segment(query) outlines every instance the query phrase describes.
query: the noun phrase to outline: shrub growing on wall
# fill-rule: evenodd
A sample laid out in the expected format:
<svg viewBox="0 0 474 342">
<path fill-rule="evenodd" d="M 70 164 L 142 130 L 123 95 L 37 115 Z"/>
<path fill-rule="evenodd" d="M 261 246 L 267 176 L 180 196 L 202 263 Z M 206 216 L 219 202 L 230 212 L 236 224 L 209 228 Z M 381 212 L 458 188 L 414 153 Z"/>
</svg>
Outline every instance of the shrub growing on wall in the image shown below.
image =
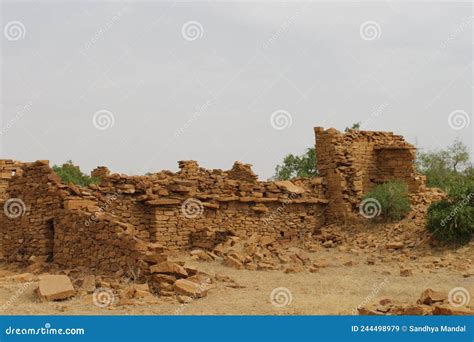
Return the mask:
<svg viewBox="0 0 474 342">
<path fill-rule="evenodd" d="M 450 188 L 447 199 L 434 203 L 428 208 L 427 225 L 428 229 L 438 241 L 444 242 L 450 244 L 463 244 L 469 242 L 474 234 L 474 180 L 471 178 Z"/>
<path fill-rule="evenodd" d="M 410 201 L 408 195 L 408 187 L 404 182 L 398 181 L 392 181 L 375 186 L 372 190 L 365 195 L 362 204 L 372 204 L 372 211 L 370 217 L 380 216 L 383 219 L 388 221 L 393 220 L 399 220 L 406 216 L 406 215 L 410 210 Z M 363 212 L 365 209 L 361 206 L 361 213 L 365 216 Z"/>
<path fill-rule="evenodd" d="M 54 165 L 52 168 L 55 172 L 60 178 L 63 183 L 67 184 L 72 183 L 79 186 L 87 186 L 90 184 L 95 184 L 99 182 L 99 179 L 90 177 L 82 172 L 79 167 L 74 165 L 72 161 L 68 161 L 61 166 Z"/>
</svg>

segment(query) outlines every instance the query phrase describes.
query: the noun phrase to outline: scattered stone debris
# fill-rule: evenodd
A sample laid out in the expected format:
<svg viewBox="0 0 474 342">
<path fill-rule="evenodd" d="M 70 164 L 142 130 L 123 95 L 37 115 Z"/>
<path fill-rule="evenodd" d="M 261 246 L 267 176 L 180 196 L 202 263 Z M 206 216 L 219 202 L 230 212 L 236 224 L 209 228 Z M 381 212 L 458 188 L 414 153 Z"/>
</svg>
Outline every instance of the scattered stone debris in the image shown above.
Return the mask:
<svg viewBox="0 0 474 342">
<path fill-rule="evenodd" d="M 384 299 L 375 304 L 371 304 L 357 308 L 359 315 L 474 315 L 474 309 L 466 306 L 454 306 L 449 302 L 447 294 L 430 289 L 426 289 L 421 294 L 416 304 L 397 304 L 388 299 Z"/>
<path fill-rule="evenodd" d="M 236 269 L 258 270 L 267 271 L 284 269 L 286 273 L 296 273 L 304 271 L 305 267 L 310 265 L 311 261 L 306 251 L 302 248 L 296 247 L 289 241 L 278 240 L 267 236 L 262 236 L 254 234 L 247 239 L 243 239 L 235 236 L 230 236 L 227 240 L 217 245 L 212 251 L 196 250 L 191 251 L 191 257 L 196 260 L 207 261 L 213 260 L 222 261 L 223 265 Z"/>
<path fill-rule="evenodd" d="M 194 298 L 201 298 L 207 295 L 208 291 L 212 288 L 213 278 L 209 275 L 193 267 L 186 266 L 184 262 L 180 261 L 171 261 L 167 260 L 158 264 L 150 266 L 151 276 L 149 281 L 152 287 L 152 291 L 161 296 L 169 296 L 182 295 Z"/>
</svg>

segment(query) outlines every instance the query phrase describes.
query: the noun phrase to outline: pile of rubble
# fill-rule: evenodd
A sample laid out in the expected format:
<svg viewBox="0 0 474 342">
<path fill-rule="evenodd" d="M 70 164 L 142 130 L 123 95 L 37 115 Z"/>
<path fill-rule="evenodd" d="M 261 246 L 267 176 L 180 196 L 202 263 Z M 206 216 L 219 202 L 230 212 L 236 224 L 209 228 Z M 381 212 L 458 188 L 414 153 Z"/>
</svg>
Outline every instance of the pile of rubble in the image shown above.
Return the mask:
<svg viewBox="0 0 474 342">
<path fill-rule="evenodd" d="M 322 267 L 320 262 L 313 262 L 306 250 L 311 248 L 299 247 L 305 245 L 289 240 L 278 240 L 271 237 L 254 234 L 250 238 L 244 239 L 234 236 L 228 237 L 224 242 L 220 243 L 211 250 L 195 249 L 191 251 L 191 258 L 195 260 L 206 261 L 217 261 L 228 267 L 236 269 L 257 270 L 267 271 L 276 270 L 282 270 L 286 273 L 296 273 L 305 271 L 316 272 Z M 331 241 L 331 246 L 335 243 Z M 308 242 L 307 246 L 311 246 Z"/>
<path fill-rule="evenodd" d="M 382 299 L 377 303 L 357 308 L 359 315 L 474 315 L 474 308 L 468 307 L 469 303 L 459 303 L 455 302 L 456 296 L 453 297 L 445 293 L 429 289 L 427 289 L 422 292 L 420 297 L 415 304 L 400 304 L 392 302 L 390 299 Z"/>
<path fill-rule="evenodd" d="M 425 226 L 427 212 L 430 205 L 434 202 L 439 201 L 446 198 L 446 194 L 441 189 L 435 188 L 425 188 L 422 192 L 410 194 L 411 207 L 411 211 L 406 217 L 416 224 L 421 226 Z"/>
<path fill-rule="evenodd" d="M 9 272 L 27 271 L 11 279 L 36 284 L 36 292 L 40 301 L 57 301 L 69 299 L 73 297 L 81 297 L 93 294 L 96 306 L 107 306 L 113 304 L 118 304 L 122 305 L 133 304 L 136 300 L 149 302 L 154 302 L 160 297 L 175 298 L 182 303 L 187 303 L 194 299 L 205 297 L 216 279 L 232 285 L 233 280 L 220 276 L 214 277 L 186 264 L 182 261 L 172 261 L 161 255 L 163 261 L 151 263 L 148 270 L 139 267 L 127 270 L 120 270 L 114 273 L 94 275 L 97 271 L 84 267 L 77 267 L 73 269 L 65 269 L 56 264 L 47 262 L 42 257 L 31 257 L 27 266 L 23 263 L 9 264 Z"/>
<path fill-rule="evenodd" d="M 172 296 L 177 295 L 178 300 L 181 302 L 187 302 L 194 298 L 201 298 L 206 296 L 208 292 L 212 287 L 213 277 L 203 272 L 198 271 L 195 267 L 186 266 L 184 262 L 178 261 L 164 261 L 150 267 L 151 275 L 150 283 L 152 292 L 156 293 L 161 296 Z"/>
</svg>

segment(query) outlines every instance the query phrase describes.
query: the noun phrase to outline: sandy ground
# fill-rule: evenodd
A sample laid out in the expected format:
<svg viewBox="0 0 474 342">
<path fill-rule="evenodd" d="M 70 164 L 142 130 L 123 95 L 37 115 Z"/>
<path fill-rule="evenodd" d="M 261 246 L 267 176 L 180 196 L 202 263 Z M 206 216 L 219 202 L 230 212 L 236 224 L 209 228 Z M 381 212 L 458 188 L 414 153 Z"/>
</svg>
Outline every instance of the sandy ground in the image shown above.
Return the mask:
<svg viewBox="0 0 474 342">
<path fill-rule="evenodd" d="M 28 285 L 7 277 L 20 272 L 5 271 L 6 265 L 0 268 L 0 306 L 1 314 L 52 315 L 102 315 L 126 314 L 131 315 L 319 315 L 354 315 L 356 306 L 377 301 L 383 298 L 389 298 L 397 302 L 415 303 L 421 292 L 427 288 L 448 292 L 455 287 L 464 287 L 474 296 L 474 277 L 472 265 L 459 264 L 459 260 L 463 260 L 465 254 L 471 255 L 473 247 L 461 250 L 446 252 L 441 257 L 448 255 L 448 260 L 453 259 L 458 261 L 439 266 L 432 260 L 439 259 L 437 254 L 405 260 L 389 255 L 377 259 L 375 265 L 368 265 L 366 261 L 369 254 L 343 252 L 333 248 L 310 253 L 311 260 L 328 260 L 329 266 L 315 273 L 305 272 L 293 274 L 286 274 L 282 271 L 255 271 L 230 269 L 216 262 L 199 262 L 187 258 L 187 265 L 197 266 L 200 270 L 212 275 L 219 273 L 229 276 L 244 288 L 228 288 L 221 282 L 216 282 L 214 287 L 205 298 L 195 300 L 185 305 L 181 304 L 174 298 L 157 298 L 156 303 L 138 302 L 131 305 L 122 305 L 118 303 L 102 309 L 92 304 L 92 295 L 83 295 L 62 302 L 40 303 L 34 293 L 35 283 Z M 291 298 L 291 303 L 282 307 L 275 307 L 270 299 L 273 289 L 282 287 L 288 290 L 286 298 Z M 406 277 L 400 276 L 400 268 L 409 268 L 413 270 L 413 275 Z M 352 260 L 353 265 L 343 265 Z"/>
</svg>

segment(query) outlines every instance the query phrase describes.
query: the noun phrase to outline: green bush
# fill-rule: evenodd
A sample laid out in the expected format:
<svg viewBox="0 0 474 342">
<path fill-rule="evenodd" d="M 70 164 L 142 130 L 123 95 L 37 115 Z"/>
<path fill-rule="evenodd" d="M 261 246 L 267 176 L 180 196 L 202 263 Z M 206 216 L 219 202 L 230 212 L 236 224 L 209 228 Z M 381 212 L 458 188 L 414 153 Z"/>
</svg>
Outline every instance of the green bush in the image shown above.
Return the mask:
<svg viewBox="0 0 474 342">
<path fill-rule="evenodd" d="M 457 184 L 450 187 L 447 199 L 434 203 L 428 208 L 427 223 L 427 228 L 437 240 L 449 244 L 464 244 L 469 242 L 474 234 L 474 182 L 473 178 L 463 180 Z"/>
<path fill-rule="evenodd" d="M 83 173 L 78 166 L 76 166 L 69 160 L 61 166 L 54 165 L 52 168 L 55 172 L 60 178 L 63 183 L 67 184 L 72 183 L 76 185 L 84 187 L 90 184 L 97 184 L 100 180 L 96 178 L 93 178 Z"/>
<path fill-rule="evenodd" d="M 364 200 L 361 204 L 360 210 L 362 215 L 369 218 L 379 216 L 383 219 L 388 221 L 391 220 L 399 220 L 406 216 L 406 214 L 411 210 L 407 186 L 404 182 L 396 181 L 384 183 L 376 186 L 364 196 Z"/>
<path fill-rule="evenodd" d="M 313 148 L 308 148 L 304 154 L 300 155 L 296 155 L 290 154 L 285 157 L 281 165 L 277 165 L 275 170 L 275 174 L 272 178 L 275 180 L 288 180 L 296 177 L 301 178 L 309 178 L 317 176 L 316 161 L 316 154 L 314 146 Z"/>
</svg>

